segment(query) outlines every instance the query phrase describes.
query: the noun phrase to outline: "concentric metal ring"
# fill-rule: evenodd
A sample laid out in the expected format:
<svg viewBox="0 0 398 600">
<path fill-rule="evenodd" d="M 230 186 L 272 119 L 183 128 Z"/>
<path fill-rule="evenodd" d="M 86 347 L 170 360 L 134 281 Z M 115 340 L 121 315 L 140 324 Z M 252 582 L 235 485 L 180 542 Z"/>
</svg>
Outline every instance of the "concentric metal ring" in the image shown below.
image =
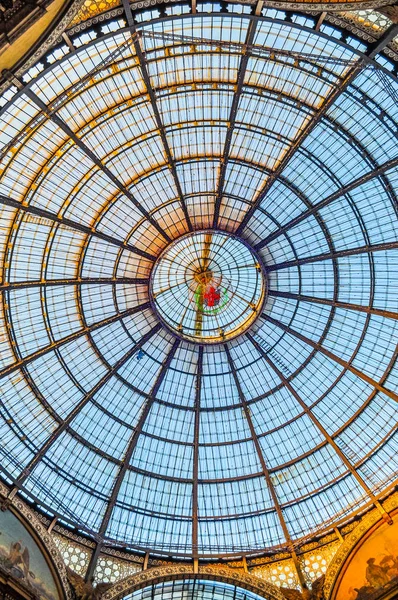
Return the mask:
<svg viewBox="0 0 398 600">
<path fill-rule="evenodd" d="M 266 296 L 266 283 L 264 269 L 258 256 L 248 245 L 237 237 L 220 231 L 206 230 L 183 236 L 167 247 L 156 263 L 151 273 L 150 286 L 151 299 L 155 310 L 164 324 L 174 333 L 190 341 L 201 343 L 219 343 L 235 337 L 248 329 L 260 313 Z"/>
</svg>

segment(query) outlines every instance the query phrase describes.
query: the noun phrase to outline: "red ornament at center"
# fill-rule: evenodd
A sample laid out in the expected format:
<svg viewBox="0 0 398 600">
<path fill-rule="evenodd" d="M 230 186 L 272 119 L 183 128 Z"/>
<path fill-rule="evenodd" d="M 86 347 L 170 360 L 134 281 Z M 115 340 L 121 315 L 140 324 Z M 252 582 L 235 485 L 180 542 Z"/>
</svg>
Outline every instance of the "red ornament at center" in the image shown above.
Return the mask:
<svg viewBox="0 0 398 600">
<path fill-rule="evenodd" d="M 217 289 L 213 286 L 212 286 L 208 289 L 207 289 L 203 297 L 204 297 L 205 302 L 208 307 L 212 307 L 217 306 L 220 300 L 220 293 L 218 289 Z"/>
</svg>

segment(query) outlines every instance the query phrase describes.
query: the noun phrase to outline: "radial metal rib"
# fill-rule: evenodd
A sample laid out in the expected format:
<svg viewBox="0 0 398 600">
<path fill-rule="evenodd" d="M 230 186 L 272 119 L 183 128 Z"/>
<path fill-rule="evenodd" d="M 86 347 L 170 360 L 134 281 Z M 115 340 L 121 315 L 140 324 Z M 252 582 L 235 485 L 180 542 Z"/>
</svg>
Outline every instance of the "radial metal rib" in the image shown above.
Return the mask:
<svg viewBox="0 0 398 600">
<path fill-rule="evenodd" d="M 111 495 L 99 529 L 100 540 L 97 542 L 97 546 L 90 563 L 86 579 L 91 578 L 96 566 L 96 562 L 100 553 L 103 542 L 103 538 L 109 524 L 114 507 L 126 472 L 146 420 L 153 405 L 155 398 L 180 343 L 178 339 L 174 341 L 170 351 L 163 362 L 157 378 L 147 399 L 143 406 L 140 418 L 132 434 L 125 453 L 124 457 L 113 485 Z M 157 330 L 162 326 L 158 325 Z"/>
<path fill-rule="evenodd" d="M 159 110 L 155 92 L 152 86 L 148 70 L 148 65 L 146 57 L 141 48 L 138 33 L 134 21 L 130 5 L 129 0 L 123 0 L 123 5 L 134 46 L 145 85 L 151 104 L 155 119 L 163 145 L 167 159 L 169 168 L 173 178 L 177 191 L 180 203 L 189 231 L 193 231 L 193 228 L 178 175 L 175 162 L 170 148 L 162 119 Z"/>
<path fill-rule="evenodd" d="M 353 190 L 357 187 L 372 180 L 390 170 L 394 169 L 398 164 L 398 157 L 386 162 L 382 165 L 356 179 L 352 182 L 342 187 L 328 196 L 323 200 L 312 206 L 312 208 L 305 211 L 287 223 L 278 230 L 270 235 L 255 246 L 255 250 L 259 250 L 284 233 L 321 209 L 327 206 L 337 199 Z"/>
<path fill-rule="evenodd" d="M 318 343 L 315 342 L 309 338 L 290 327 L 262 312 L 261 317 L 262 318 L 302 341 L 329 358 L 361 379 L 396 402 L 398 402 L 398 394 L 395 393 L 382 385 L 378 382 L 355 367 L 349 362 L 341 358 Z"/>
<path fill-rule="evenodd" d="M 28 87 L 25 88 L 21 82 L 13 76 L 12 79 L 17 86 L 24 91 L 24 93 L 43 113 L 46 117 L 57 125 L 96 166 L 99 170 L 103 172 L 107 177 L 117 188 L 121 192 L 129 199 L 134 206 L 151 224 L 166 241 L 170 242 L 171 238 L 167 235 L 158 223 L 140 203 L 130 191 L 96 155 L 78 135 L 48 106 Z"/>
<path fill-rule="evenodd" d="M 199 549 L 198 518 L 198 490 L 199 468 L 199 443 L 200 421 L 200 408 L 202 381 L 203 365 L 203 346 L 199 346 L 198 355 L 197 373 L 194 406 L 195 413 L 194 428 L 194 440 L 193 463 L 193 481 L 192 504 L 192 551 L 194 562 L 198 560 Z"/>
<path fill-rule="evenodd" d="M 272 186 L 281 174 L 289 162 L 327 112 L 355 79 L 364 66 L 363 61 L 358 58 L 358 64 L 350 69 L 341 81 L 333 88 L 331 93 L 324 101 L 321 107 L 309 121 L 306 127 L 303 128 L 297 138 L 293 142 L 280 162 L 277 168 L 270 175 L 264 186 L 245 215 L 236 233 L 240 235 L 256 210 L 261 204 Z"/>
<path fill-rule="evenodd" d="M 398 320 L 398 312 L 379 309 L 369 306 L 360 305 L 323 298 L 320 298 L 297 293 L 286 292 L 273 290 L 268 290 L 268 295 L 273 297 L 286 298 L 306 302 L 329 306 L 358 312 L 362 312 L 367 314 L 380 316 L 391 319 Z"/>
<path fill-rule="evenodd" d="M 75 286 L 81 287 L 85 285 L 115 285 L 119 284 L 138 285 L 146 285 L 150 282 L 148 278 L 120 277 L 108 278 L 82 277 L 77 279 L 50 279 L 26 281 L 19 281 L 5 282 L 0 285 L 0 292 L 37 287 Z"/>
<path fill-rule="evenodd" d="M 372 491 L 341 449 L 332 437 L 323 426 L 300 396 L 291 383 L 271 360 L 268 355 L 249 332 L 247 336 L 258 352 L 262 355 L 264 359 L 277 375 L 312 422 L 327 442 L 333 449 L 345 466 L 379 511 L 385 520 L 391 523 L 393 522 Z"/>
<path fill-rule="evenodd" d="M 147 302 L 137 306 L 118 313 L 79 330 L 46 346 L 27 356 L 7 366 L 0 370 L 0 379 L 24 367 L 30 363 L 52 351 L 57 349 L 81 337 L 124 318 L 151 307 L 150 302 Z"/>
<path fill-rule="evenodd" d="M 239 68 L 237 81 L 229 116 L 228 125 L 224 146 L 217 189 L 213 220 L 213 228 L 217 230 L 226 173 L 231 147 L 233 132 L 235 127 L 236 117 L 242 92 L 250 54 L 248 48 L 252 45 L 257 27 L 257 20 L 250 20 L 246 36 L 245 44 L 242 49 L 243 56 L 242 56 Z"/>
<path fill-rule="evenodd" d="M 150 254 L 136 247 L 95 229 L 65 217 L 61 217 L 50 211 L 32 205 L 24 204 L 0 194 L 0 204 L 14 208 L 15 208 L 28 214 L 31 214 L 78 231 L 92 237 L 97 238 L 136 254 L 153 262 L 156 260 L 156 256 Z"/>
<path fill-rule="evenodd" d="M 224 348 L 232 374 L 249 428 L 267 486 L 276 510 L 280 523 L 283 532 L 288 546 L 292 556 L 300 583 L 303 588 L 306 587 L 305 581 L 301 570 L 297 556 L 277 494 L 268 468 L 266 462 L 252 419 L 250 409 L 248 405 L 238 378 L 228 345 L 225 343 Z"/>
<path fill-rule="evenodd" d="M 73 420 L 86 405 L 113 376 L 123 365 L 127 363 L 138 350 L 154 335 L 162 328 L 161 324 L 157 323 L 149 332 L 145 334 L 137 344 L 133 345 L 127 353 L 121 358 L 115 364 L 79 402 L 73 409 L 66 418 L 53 432 L 24 469 L 20 476 L 16 479 L 15 484 L 18 488 L 21 487 L 33 469 L 48 451 L 54 443 L 67 428 Z"/>
</svg>

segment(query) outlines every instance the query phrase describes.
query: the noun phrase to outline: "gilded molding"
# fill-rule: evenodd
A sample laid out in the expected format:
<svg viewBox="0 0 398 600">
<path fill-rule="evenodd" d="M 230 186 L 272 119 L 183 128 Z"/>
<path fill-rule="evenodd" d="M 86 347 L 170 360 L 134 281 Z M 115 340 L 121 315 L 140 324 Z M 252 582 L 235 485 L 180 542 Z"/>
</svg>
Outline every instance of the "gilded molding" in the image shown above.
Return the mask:
<svg viewBox="0 0 398 600">
<path fill-rule="evenodd" d="M 46 39 L 34 53 L 25 61 L 21 67 L 13 72 L 15 76 L 21 78 L 30 68 L 34 66 L 47 51 L 58 42 L 61 35 L 66 29 L 84 2 L 84 0 L 73 0 L 68 10 L 55 29 L 50 32 Z M 0 94 L 4 93 L 5 90 L 10 87 L 10 83 L 7 80 L 0 85 Z"/>
<path fill-rule="evenodd" d="M 22 515 L 24 519 L 28 522 L 36 535 L 39 539 L 48 554 L 51 558 L 55 568 L 65 596 L 69 600 L 73 600 L 71 589 L 67 577 L 66 567 L 59 551 L 53 540 L 51 535 L 29 507 L 19 498 L 15 496 L 11 501 L 9 505 L 16 509 L 16 512 Z M 0 496 L 7 497 L 9 492 L 8 488 L 0 482 Z"/>
<path fill-rule="evenodd" d="M 378 522 L 382 522 L 381 516 L 379 510 L 375 508 L 371 511 L 367 513 L 354 529 L 345 539 L 330 564 L 325 576 L 324 588 L 323 586 L 325 600 L 331 598 L 333 590 L 341 569 L 356 546 L 363 536 Z M 394 511 L 398 506 L 398 493 L 393 493 L 383 504 L 383 508 L 388 512 Z"/>
<path fill-rule="evenodd" d="M 127 578 L 117 583 L 102 595 L 102 600 L 118 600 L 135 590 L 140 589 L 157 582 L 164 581 L 198 578 L 198 574 L 201 579 L 225 582 L 251 591 L 269 600 L 285 600 L 285 598 L 279 589 L 275 586 L 252 575 L 231 569 L 226 567 L 210 566 L 200 566 L 198 573 L 195 573 L 192 565 L 170 565 L 165 567 L 152 568 Z"/>
</svg>

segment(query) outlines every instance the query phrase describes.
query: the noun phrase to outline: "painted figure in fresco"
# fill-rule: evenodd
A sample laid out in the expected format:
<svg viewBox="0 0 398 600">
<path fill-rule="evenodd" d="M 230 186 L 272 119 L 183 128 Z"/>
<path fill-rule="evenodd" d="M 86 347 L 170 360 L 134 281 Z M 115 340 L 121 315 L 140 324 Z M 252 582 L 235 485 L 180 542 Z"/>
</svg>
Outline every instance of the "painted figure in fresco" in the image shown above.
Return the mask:
<svg viewBox="0 0 398 600">
<path fill-rule="evenodd" d="M 398 578 L 398 557 L 394 557 L 393 555 L 386 555 L 380 562 L 380 566 L 381 566 L 386 569 L 386 573 L 388 576 L 389 580 L 391 580 L 395 578 Z"/>
<path fill-rule="evenodd" d="M 383 587 L 385 585 L 390 582 L 390 578 L 387 573 L 388 568 L 384 566 L 378 565 L 375 564 L 375 558 L 369 558 L 367 561 L 366 578 L 370 586 L 377 588 Z"/>
<path fill-rule="evenodd" d="M 398 556 L 385 555 L 377 566 L 376 559 L 372 557 L 367 560 L 366 576 L 367 584 L 358 589 L 354 588 L 357 593 L 355 600 L 376 600 L 383 594 L 385 590 L 396 584 L 398 580 Z"/>
<path fill-rule="evenodd" d="M 30 595 L 38 600 L 60 600 L 59 594 L 56 585 L 49 568 L 46 563 L 45 558 L 34 540 L 26 530 L 24 526 L 13 513 L 0 511 L 0 570 L 2 574 L 5 572 L 10 574 L 15 580 L 19 580 L 22 586 L 30 589 Z"/>
<path fill-rule="evenodd" d="M 30 561 L 28 548 L 23 546 L 21 541 L 11 543 L 9 554 L 6 560 L 6 565 L 11 569 L 19 570 L 21 564 L 21 570 L 25 578 L 28 579 L 29 571 L 29 563 Z"/>
</svg>

